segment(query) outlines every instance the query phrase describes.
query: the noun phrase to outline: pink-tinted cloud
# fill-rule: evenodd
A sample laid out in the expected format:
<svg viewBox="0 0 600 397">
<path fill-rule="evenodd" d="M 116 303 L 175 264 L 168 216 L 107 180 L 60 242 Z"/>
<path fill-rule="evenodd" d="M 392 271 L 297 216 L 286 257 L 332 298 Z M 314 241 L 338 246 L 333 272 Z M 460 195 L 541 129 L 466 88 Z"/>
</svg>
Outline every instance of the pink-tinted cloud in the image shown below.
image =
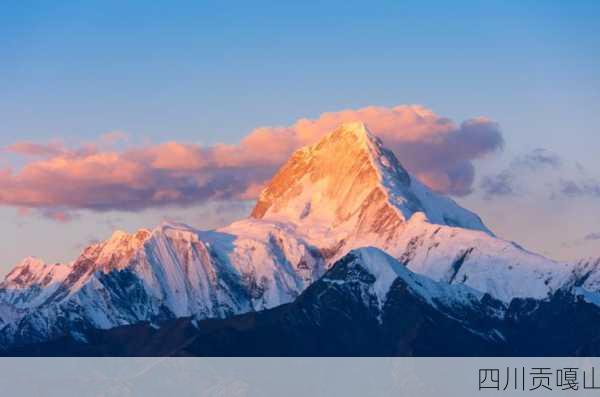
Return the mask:
<svg viewBox="0 0 600 397">
<path fill-rule="evenodd" d="M 53 156 L 58 155 L 66 149 L 59 143 L 54 143 L 42 144 L 24 141 L 20 141 L 6 147 L 4 151 L 25 156 L 34 157 L 40 157 Z"/>
<path fill-rule="evenodd" d="M 34 217 L 41 217 L 49 219 L 53 221 L 61 223 L 65 223 L 69 222 L 78 217 L 78 216 L 75 212 L 67 210 L 62 210 L 58 208 L 40 208 L 20 207 L 17 209 L 17 213 L 21 218 Z"/>
<path fill-rule="evenodd" d="M 294 149 L 314 142 L 343 122 L 362 121 L 394 151 L 404 166 L 435 190 L 455 195 L 464 195 L 470 192 L 474 179 L 475 171 L 472 161 L 497 150 L 503 146 L 503 140 L 498 125 L 486 118 L 480 117 L 468 120 L 459 125 L 447 118 L 438 116 L 430 110 L 421 106 L 398 106 L 393 108 L 379 107 L 368 107 L 356 110 L 324 113 L 317 120 L 301 119 L 289 127 L 264 127 L 255 129 L 237 146 L 216 147 L 215 151 L 221 160 L 221 165 L 260 164 L 280 165 Z"/>
<path fill-rule="evenodd" d="M 68 211 L 63 211 L 58 209 L 54 209 L 50 208 L 51 209 L 46 209 L 40 210 L 41 215 L 56 222 L 62 223 L 66 223 L 71 221 L 78 216 L 72 212 Z"/>
<path fill-rule="evenodd" d="M 75 209 L 106 210 L 134 210 L 167 205 L 186 205 L 213 199 L 250 199 L 256 197 L 262 185 L 290 155 L 298 147 L 314 142 L 344 121 L 362 121 L 392 149 L 406 168 L 436 190 L 456 195 L 464 195 L 470 191 L 475 173 L 472 161 L 501 148 L 503 140 L 497 125 L 486 118 L 476 118 L 457 124 L 421 106 L 398 106 L 393 108 L 373 107 L 322 114 L 317 120 L 303 119 L 288 127 L 263 127 L 255 129 L 237 145 L 220 145 L 209 147 L 173 142 L 124 150 L 104 149 L 91 145 L 75 150 L 44 150 L 33 143 L 21 142 L 14 152 L 25 154 L 40 153 L 41 158 L 34 159 L 18 170 L 6 169 L 0 171 L 0 204 L 27 208 L 71 210 Z"/>
</svg>

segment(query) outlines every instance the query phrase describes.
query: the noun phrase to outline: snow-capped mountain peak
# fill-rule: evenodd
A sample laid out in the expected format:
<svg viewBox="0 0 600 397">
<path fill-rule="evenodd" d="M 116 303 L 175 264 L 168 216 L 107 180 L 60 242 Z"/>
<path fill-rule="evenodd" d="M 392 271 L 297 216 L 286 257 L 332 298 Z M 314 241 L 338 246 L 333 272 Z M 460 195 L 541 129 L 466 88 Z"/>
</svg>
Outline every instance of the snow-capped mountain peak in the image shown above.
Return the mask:
<svg viewBox="0 0 600 397">
<path fill-rule="evenodd" d="M 138 251 L 151 236 L 151 232 L 145 229 L 141 229 L 136 232 L 131 234 L 119 230 L 115 231 L 109 239 L 103 242 L 93 244 L 86 248 L 80 257 L 76 260 L 75 264 L 83 262 L 94 262 L 93 270 L 100 270 L 108 272 L 114 269 L 120 270 L 126 267 L 133 254 Z"/>
<path fill-rule="evenodd" d="M 6 275 L 5 279 L 1 285 L 5 287 L 18 288 L 26 288 L 35 284 L 48 284 L 57 277 L 60 278 L 68 271 L 68 266 L 61 264 L 46 264 L 42 259 L 33 257 L 27 257 L 18 264 Z"/>
<path fill-rule="evenodd" d="M 483 297 L 483 293 L 478 292 L 463 285 L 451 286 L 445 283 L 436 282 L 427 277 L 413 273 L 394 258 L 379 249 L 372 247 L 366 247 L 352 250 L 340 260 L 350 266 L 360 266 L 370 274 L 373 278 L 371 287 L 380 304 L 384 302 L 392 284 L 399 278 L 403 281 L 404 285 L 428 303 L 434 306 L 441 302 L 457 305 L 457 301 L 468 305 L 471 301 L 478 301 Z M 323 280 L 327 281 L 327 276 Z"/>
<path fill-rule="evenodd" d="M 363 123 L 348 123 L 342 125 L 315 144 L 296 151 L 263 190 L 251 215 L 253 218 L 294 223 L 304 234 L 322 241 L 332 236 L 339 240 L 358 235 L 377 234 L 381 237 L 390 238 L 415 214 L 426 218 L 429 222 L 484 231 L 491 234 L 476 215 L 462 208 L 450 199 L 434 193 L 410 175 L 392 152 L 384 147 L 382 141 L 373 135 Z M 329 241 L 334 245 L 338 241 Z"/>
<path fill-rule="evenodd" d="M 56 337 L 73 330 L 107 328 L 144 321 L 158 322 L 178 317 L 223 318 L 238 313 L 267 309 L 292 301 L 350 251 L 364 247 L 375 247 L 382 251 L 367 249 L 355 253 L 379 281 L 374 287 L 381 302 L 391 280 L 401 278 L 421 297 L 432 297 L 431 304 L 439 304 L 438 296 L 451 296 L 440 289 L 449 283 L 469 295 L 488 294 L 506 303 L 517 297 L 545 298 L 567 284 L 600 290 L 597 274 L 596 266 L 584 266 L 575 274 L 572 266 L 533 254 L 512 243 L 495 237 L 475 214 L 461 207 L 452 200 L 430 190 L 406 171 L 393 153 L 360 122 L 342 125 L 316 143 L 296 151 L 263 190 L 250 217 L 215 230 L 200 231 L 184 224 L 164 223 L 152 230 L 143 229 L 131 234 L 117 230 L 108 240 L 91 245 L 70 265 L 49 265 L 30 257 L 10 272 L 0 286 L 0 309 L 5 305 L 12 310 L 0 310 L 0 343 L 17 343 Z"/>
<path fill-rule="evenodd" d="M 368 294 L 374 297 L 380 310 L 389 298 L 390 290 L 394 284 L 398 284 L 429 306 L 446 310 L 456 308 L 467 309 L 478 308 L 486 295 L 464 285 L 450 285 L 444 282 L 435 281 L 427 277 L 412 272 L 396 259 L 375 247 L 365 247 L 351 251 L 338 261 L 334 266 L 320 281 L 327 283 L 340 284 L 340 279 L 345 283 L 351 281 L 366 286 Z M 499 308 L 506 308 L 500 301 L 495 301 Z M 499 316 L 503 314 L 499 312 L 494 314 Z"/>
</svg>

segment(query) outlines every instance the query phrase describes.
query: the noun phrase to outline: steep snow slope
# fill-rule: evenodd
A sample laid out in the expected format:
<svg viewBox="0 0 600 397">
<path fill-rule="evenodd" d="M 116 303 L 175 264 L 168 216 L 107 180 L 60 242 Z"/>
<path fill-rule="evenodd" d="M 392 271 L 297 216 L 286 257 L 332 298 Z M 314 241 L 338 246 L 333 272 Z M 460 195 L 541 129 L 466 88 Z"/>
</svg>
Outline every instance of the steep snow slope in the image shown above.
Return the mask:
<svg viewBox="0 0 600 397">
<path fill-rule="evenodd" d="M 55 273 L 42 263 L 28 261 L 10 274 L 0 288 L 0 301 L 5 303 L 18 302 L 20 311 L 4 321 L 7 325 L 2 332 L 3 344 L 43 340 L 69 332 L 94 328 L 107 328 L 143 321 L 161 321 L 182 316 L 211 317 L 226 317 L 236 313 L 269 308 L 292 300 L 324 271 L 324 262 L 318 252 L 280 227 L 257 227 L 234 235 L 216 231 L 200 232 L 184 225 L 163 224 L 151 232 L 143 230 L 131 235 L 117 231 L 109 241 L 88 247 L 71 266 L 60 265 L 51 284 L 46 283 L 44 275 Z"/>
<path fill-rule="evenodd" d="M 437 282 L 427 277 L 415 273 L 406 268 L 401 262 L 379 249 L 372 247 L 366 247 L 351 251 L 337 262 L 338 266 L 343 264 L 344 277 L 342 283 L 347 282 L 351 274 L 362 270 L 373 277 L 367 282 L 362 281 L 360 276 L 354 281 L 361 281 L 368 290 L 368 295 L 376 298 L 380 310 L 386 302 L 392 285 L 399 282 L 415 296 L 419 299 L 433 307 L 449 312 L 454 310 L 481 309 L 481 302 L 484 297 L 483 293 L 463 285 L 450 285 L 444 282 Z M 335 273 L 330 273 L 322 278 L 321 282 L 337 284 L 341 281 L 335 277 Z M 503 315 L 495 312 L 494 314 Z"/>
<path fill-rule="evenodd" d="M 494 237 L 477 216 L 449 199 L 431 191 L 406 172 L 394 155 L 360 123 L 344 124 L 316 144 L 297 151 L 262 192 L 251 217 L 213 231 L 199 231 L 184 225 L 164 224 L 151 231 L 141 230 L 133 235 L 117 231 L 108 241 L 89 246 L 71 265 L 47 265 L 29 258 L 12 271 L 0 285 L 0 324 L 5 324 L 0 336 L 7 343 L 32 339 L 41 340 L 70 330 L 111 327 L 142 321 L 157 321 L 182 316 L 227 318 L 233 314 L 269 308 L 291 301 L 339 259 L 355 248 L 370 246 L 380 248 L 397 259 L 411 270 L 449 284 L 462 284 L 506 302 L 515 297 L 543 298 L 565 285 L 578 285 L 596 292 L 600 287 L 597 265 L 589 275 L 568 265 L 555 262 L 526 251 L 514 244 Z"/>
<path fill-rule="evenodd" d="M 569 280 L 569 284 L 575 287 L 581 287 L 590 291 L 600 291 L 600 258 L 588 258 L 577 261 L 574 265 L 571 278 Z"/>
<path fill-rule="evenodd" d="M 412 273 L 396 260 L 373 247 L 353 251 L 335 263 L 326 274 L 312 284 L 290 304 L 263 311 L 244 314 L 227 319 L 202 321 L 185 319 L 170 320 L 157 326 L 137 324 L 106 331 L 93 330 L 85 334 L 86 341 L 68 336 L 52 342 L 5 352 L 0 349 L 0 354 L 74 355 L 147 356 L 179 355 L 218 356 L 321 356 L 460 355 L 499 354 L 505 343 L 503 317 L 506 307 L 494 300 L 464 286 L 453 286 Z"/>
<path fill-rule="evenodd" d="M 370 133 L 362 123 L 349 123 L 342 125 L 316 144 L 296 151 L 262 192 L 252 213 L 253 218 L 295 224 L 301 232 L 321 241 L 333 240 L 340 235 L 361 235 L 372 233 L 385 237 L 396 231 L 408 219 L 417 212 L 425 214 L 429 222 L 445 225 L 456 226 L 484 231 L 491 234 L 476 215 L 462 208 L 450 199 L 433 193 L 405 171 L 392 152 L 384 148 L 381 141 Z"/>
<path fill-rule="evenodd" d="M 180 318 L 157 324 L 140 323 L 107 330 L 90 330 L 81 337 L 70 335 L 52 341 L 5 350 L 0 348 L 0 355 L 17 356 L 218 356 L 432 356 L 476 356 L 480 357 L 517 356 L 597 356 L 600 349 L 598 330 L 600 307 L 568 291 L 559 291 L 547 300 L 515 299 L 509 306 L 462 285 L 448 285 L 411 272 L 397 260 L 374 248 L 363 248 L 352 251 L 338 261 L 319 279 L 313 283 L 293 302 L 268 310 L 237 315 L 226 319 L 203 320 Z"/>
<path fill-rule="evenodd" d="M 374 245 L 404 262 L 411 270 L 448 283 L 462 283 L 506 301 L 516 297 L 546 297 L 562 285 L 568 277 L 569 265 L 556 262 L 526 251 L 514 244 L 494 237 L 477 215 L 460 207 L 452 200 L 431 191 L 405 171 L 393 153 L 382 146 L 382 142 L 371 134 L 362 123 L 349 123 L 342 126 L 325 137 L 317 144 L 298 150 L 280 170 L 263 191 L 252 213 L 253 218 L 293 225 L 297 234 L 322 250 L 330 264 L 355 248 Z M 250 230 L 253 226 L 252 220 L 245 220 L 246 228 Z"/>
<path fill-rule="evenodd" d="M 30 257 L 26 258 L 8 273 L 2 283 L 0 283 L 0 291 L 2 291 L 2 300 L 16 309 L 21 309 L 35 307 L 46 301 L 59 287 L 69 274 L 71 270 L 69 266 L 61 264 L 45 264 L 41 259 Z"/>
<path fill-rule="evenodd" d="M 515 244 L 478 231 L 433 225 L 425 221 L 418 213 L 408 221 L 403 231 L 392 240 L 381 241 L 374 237 L 370 242 L 397 258 L 414 272 L 426 275 L 436 280 L 454 284 L 465 284 L 477 290 L 488 293 L 498 299 L 507 302 L 517 297 L 545 298 L 563 286 L 569 277 L 571 265 L 554 261 L 527 251 Z M 353 240 L 348 244 L 360 247 L 360 241 Z"/>
</svg>

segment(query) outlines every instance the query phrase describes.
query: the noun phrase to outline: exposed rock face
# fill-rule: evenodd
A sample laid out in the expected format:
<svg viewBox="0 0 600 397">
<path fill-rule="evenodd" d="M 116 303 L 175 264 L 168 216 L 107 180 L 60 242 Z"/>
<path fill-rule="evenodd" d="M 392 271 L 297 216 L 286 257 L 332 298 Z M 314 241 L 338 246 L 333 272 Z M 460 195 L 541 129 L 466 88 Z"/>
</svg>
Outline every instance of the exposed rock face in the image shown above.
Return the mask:
<svg viewBox="0 0 600 397">
<path fill-rule="evenodd" d="M 360 356 L 596 356 L 600 353 L 598 326 L 600 320 L 600 307 L 569 291 L 558 291 L 551 298 L 543 300 L 517 299 L 508 305 L 462 285 L 449 285 L 442 281 L 437 282 L 409 271 L 397 260 L 374 248 L 364 248 L 350 252 L 292 302 L 272 309 L 238 315 L 223 319 L 196 320 L 189 317 L 169 320 L 159 324 L 140 323 L 106 330 L 89 330 L 79 338 L 67 335 L 53 341 L 0 350 L 0 355 L 69 356 Z"/>
<path fill-rule="evenodd" d="M 107 241 L 91 245 L 72 263 L 51 265 L 29 258 L 10 272 L 0 286 L 0 345 L 19 344 L 45 340 L 69 333 L 76 337 L 94 329 L 106 329 L 142 321 L 161 322 L 180 317 L 209 318 L 226 318 L 236 314 L 267 309 L 293 301 L 335 263 L 354 249 L 369 246 L 381 249 L 412 271 L 443 283 L 471 288 L 506 303 L 515 298 L 546 298 L 561 288 L 582 288 L 579 294 L 589 301 L 596 300 L 595 291 L 600 290 L 598 266 L 593 264 L 570 265 L 556 262 L 529 252 L 510 242 L 497 238 L 487 229 L 478 216 L 428 189 L 405 170 L 393 154 L 360 123 L 344 124 L 314 145 L 298 150 L 281 169 L 261 194 L 251 217 L 213 231 L 200 231 L 185 225 L 164 224 L 151 231 L 141 230 L 133 234 L 117 232 Z"/>
<path fill-rule="evenodd" d="M 263 222 L 284 223 L 294 228 L 296 234 L 320 249 L 330 265 L 353 249 L 366 246 L 378 247 L 400 260 L 413 271 L 454 284 L 464 284 L 489 293 L 504 301 L 525 296 L 544 298 L 561 287 L 568 277 L 570 265 L 558 263 L 526 251 L 514 244 L 495 237 L 475 214 L 459 206 L 452 200 L 432 192 L 407 172 L 392 153 L 360 123 L 350 123 L 341 126 L 314 145 L 298 150 L 280 170 L 262 192 L 251 216 Z M 252 220 L 246 220 L 246 228 L 252 228 Z"/>
<path fill-rule="evenodd" d="M 0 333 L 0 345 L 21 344 L 49 339 L 68 333 L 80 334 L 91 329 L 105 329 L 141 321 L 159 322 L 178 317 L 193 316 L 200 318 L 223 318 L 238 313 L 265 309 L 289 302 L 324 272 L 324 262 L 317 250 L 277 226 L 256 227 L 249 231 L 241 230 L 235 235 L 218 232 L 201 232 L 182 225 L 163 224 L 151 232 L 143 231 L 130 235 L 119 232 L 106 242 L 92 245 L 71 265 L 47 265 L 30 260 L 15 269 L 0 286 L 0 300 L 14 311 L 2 310 L 5 325 Z M 50 283 L 45 280 L 52 274 Z"/>
<path fill-rule="evenodd" d="M 349 123 L 341 126 L 316 144 L 296 151 L 262 192 L 251 216 L 258 219 L 290 222 L 313 235 L 325 226 L 330 233 L 360 235 L 377 234 L 382 238 L 389 238 L 412 216 L 418 212 L 425 214 L 429 222 L 490 232 L 476 215 L 460 207 L 450 199 L 435 194 L 409 175 L 392 152 L 382 146 L 382 142 L 370 133 L 362 123 Z"/>
</svg>

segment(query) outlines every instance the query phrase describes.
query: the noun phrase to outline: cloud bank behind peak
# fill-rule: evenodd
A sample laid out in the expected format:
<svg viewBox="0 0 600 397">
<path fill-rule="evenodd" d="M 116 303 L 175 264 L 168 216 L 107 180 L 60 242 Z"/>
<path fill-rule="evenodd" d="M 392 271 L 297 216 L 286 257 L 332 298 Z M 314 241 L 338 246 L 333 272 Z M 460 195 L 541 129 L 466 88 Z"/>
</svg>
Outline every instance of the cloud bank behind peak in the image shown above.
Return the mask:
<svg viewBox="0 0 600 397">
<path fill-rule="evenodd" d="M 0 169 L 0 205 L 22 208 L 33 208 L 56 214 L 49 209 L 106 211 L 111 210 L 134 211 L 167 205 L 184 206 L 212 200 L 247 200 L 255 198 L 263 185 L 295 149 L 313 143 L 343 122 L 362 121 L 392 149 L 406 168 L 434 190 L 457 196 L 466 195 L 471 191 L 475 175 L 474 160 L 499 150 L 503 145 L 502 135 L 496 123 L 484 117 L 473 118 L 458 124 L 422 106 L 411 105 L 391 107 L 367 107 L 358 109 L 324 113 L 315 119 L 300 119 L 292 125 L 283 127 L 260 127 L 253 130 L 237 144 L 220 144 L 208 147 L 173 141 L 160 144 L 130 147 L 118 150 L 108 145 L 92 145 L 71 149 L 60 143 L 54 142 L 47 144 L 22 141 L 6 147 L 3 151 L 23 156 L 25 162 L 21 167 Z"/>
</svg>

